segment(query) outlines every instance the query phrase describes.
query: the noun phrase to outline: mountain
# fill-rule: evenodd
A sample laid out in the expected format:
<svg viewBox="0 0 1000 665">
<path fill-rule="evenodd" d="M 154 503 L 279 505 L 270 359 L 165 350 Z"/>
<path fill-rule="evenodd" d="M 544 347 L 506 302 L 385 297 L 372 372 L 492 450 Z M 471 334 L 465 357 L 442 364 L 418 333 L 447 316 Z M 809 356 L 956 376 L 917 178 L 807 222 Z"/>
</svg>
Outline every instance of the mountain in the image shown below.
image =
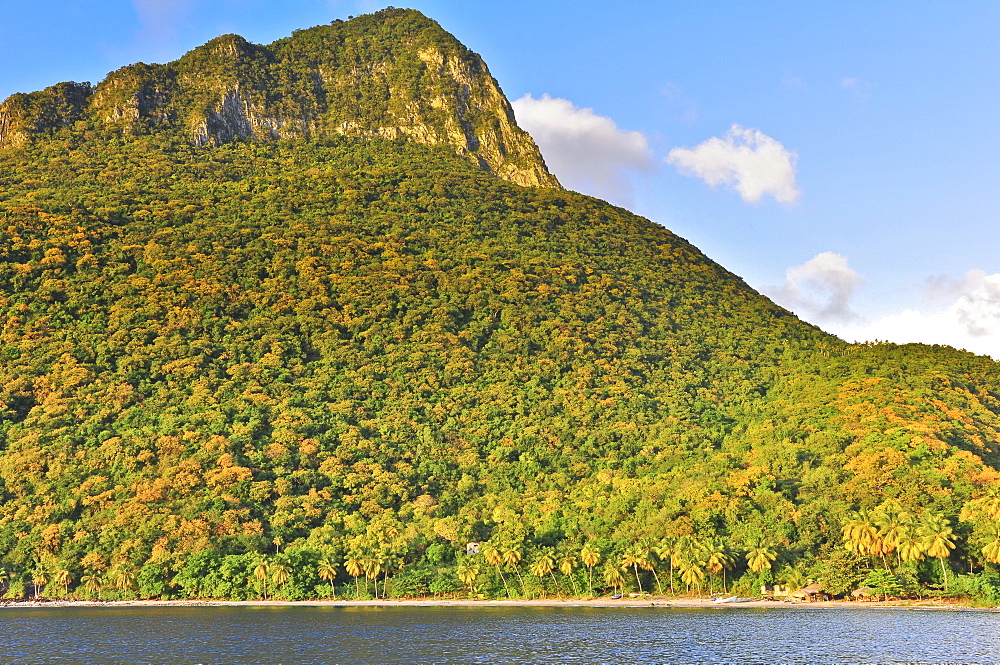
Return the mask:
<svg viewBox="0 0 1000 665">
<path fill-rule="evenodd" d="M 36 93 L 12 95 L 0 108 L 0 147 L 19 145 L 40 134 L 82 122 L 126 136 L 166 131 L 199 145 L 218 145 L 240 139 L 309 139 L 343 135 L 412 140 L 425 145 L 445 145 L 484 170 L 521 185 L 558 187 L 530 136 L 517 126 L 509 103 L 480 57 L 416 11 L 391 10 L 305 30 L 266 46 L 253 45 L 237 35 L 223 35 L 167 65 L 136 64 L 117 70 L 95 87 L 87 83 L 62 83 Z"/>
<path fill-rule="evenodd" d="M 815 577 L 841 592 L 872 575 L 911 593 L 973 567 L 962 588 L 995 589 L 990 543 L 1000 512 L 1000 368 L 992 360 L 945 347 L 847 344 L 795 318 L 667 229 L 602 201 L 557 188 L 527 136 L 513 126 L 506 101 L 473 91 L 498 90 L 482 64 L 468 84 L 470 105 L 447 105 L 460 64 L 442 68 L 420 58 L 435 43 L 446 62 L 471 64 L 479 60 L 417 11 L 392 10 L 299 32 L 264 49 L 224 36 L 168 65 L 124 67 L 96 87 L 65 84 L 5 101 L 0 173 L 0 557 L 13 597 L 49 583 L 49 593 L 130 597 L 259 597 L 264 579 L 277 597 L 300 598 L 329 594 L 327 572 L 351 594 L 363 570 L 391 595 L 472 591 L 495 595 L 556 592 L 555 579 L 527 565 L 566 561 L 577 589 L 592 582 L 580 550 L 598 554 L 597 587 L 619 587 L 623 557 L 634 559 L 635 582 L 700 586 L 724 572 L 748 594 L 763 582 Z M 443 140 L 466 117 L 480 143 Z M 352 95 L 346 71 L 380 72 Z M 494 159 L 487 136 L 522 146 Z M 511 164 L 539 178 L 532 187 L 513 182 Z M 468 541 L 484 542 L 483 556 L 464 554 Z M 379 87 L 381 102 L 354 104 Z M 932 531 L 949 543 L 933 550 Z"/>
</svg>

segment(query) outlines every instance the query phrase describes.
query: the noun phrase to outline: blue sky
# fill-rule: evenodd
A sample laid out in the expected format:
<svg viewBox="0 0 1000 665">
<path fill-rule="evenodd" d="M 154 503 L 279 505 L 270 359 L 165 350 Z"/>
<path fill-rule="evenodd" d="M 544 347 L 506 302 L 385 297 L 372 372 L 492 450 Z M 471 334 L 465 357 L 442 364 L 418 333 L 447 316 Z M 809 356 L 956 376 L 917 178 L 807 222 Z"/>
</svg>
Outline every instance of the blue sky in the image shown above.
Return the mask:
<svg viewBox="0 0 1000 665">
<path fill-rule="evenodd" d="M 848 339 L 881 339 L 949 344 L 1000 358 L 1000 38 L 1000 2 L 829 2 L 528 2 L 520 0 L 415 0 L 405 5 L 421 10 L 483 56 L 515 107 L 520 122 L 535 136 L 554 173 L 570 188 L 605 198 L 663 224 L 802 317 Z M 98 82 L 107 72 L 135 61 L 166 62 L 221 33 L 233 32 L 265 44 L 301 28 L 380 9 L 383 3 L 326 0 L 0 0 L 0 98 L 67 80 Z"/>
</svg>

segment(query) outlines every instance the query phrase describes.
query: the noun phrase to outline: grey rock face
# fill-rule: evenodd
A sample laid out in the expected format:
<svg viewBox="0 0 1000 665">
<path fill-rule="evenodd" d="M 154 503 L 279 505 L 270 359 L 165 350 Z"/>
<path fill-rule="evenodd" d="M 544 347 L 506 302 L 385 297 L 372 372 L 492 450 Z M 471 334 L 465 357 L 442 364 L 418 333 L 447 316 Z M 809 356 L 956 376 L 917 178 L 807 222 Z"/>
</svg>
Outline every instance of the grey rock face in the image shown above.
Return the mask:
<svg viewBox="0 0 1000 665">
<path fill-rule="evenodd" d="M 167 65 L 136 64 L 114 71 L 94 89 L 88 84 L 62 84 L 31 95 L 14 95 L 0 106 L 0 147 L 15 146 L 39 134 L 83 120 L 127 135 L 169 130 L 200 146 L 220 145 L 235 140 L 310 139 L 334 134 L 412 140 L 423 144 L 448 146 L 483 170 L 524 186 L 559 187 L 530 136 L 516 125 L 511 107 L 483 60 L 417 11 L 388 9 L 352 20 L 304 30 L 268 46 L 253 45 L 235 34 L 219 37 Z"/>
</svg>

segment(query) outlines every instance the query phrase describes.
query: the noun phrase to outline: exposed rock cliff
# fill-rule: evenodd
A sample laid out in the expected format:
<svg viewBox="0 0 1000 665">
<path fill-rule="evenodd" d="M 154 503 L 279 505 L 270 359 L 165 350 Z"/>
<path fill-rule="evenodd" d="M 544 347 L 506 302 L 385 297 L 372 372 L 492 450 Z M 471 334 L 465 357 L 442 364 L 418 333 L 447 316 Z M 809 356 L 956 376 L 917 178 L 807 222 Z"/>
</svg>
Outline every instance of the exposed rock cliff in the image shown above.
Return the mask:
<svg viewBox="0 0 1000 665">
<path fill-rule="evenodd" d="M 175 132 L 196 145 L 216 145 L 243 138 L 262 140 L 322 137 L 334 133 L 372 137 L 407 139 L 430 145 L 447 145 L 482 169 L 521 185 L 558 187 L 530 136 L 517 126 L 509 103 L 482 59 L 418 11 L 389 9 L 347 21 L 303 30 L 267 46 L 253 45 L 237 35 L 223 35 L 165 65 L 134 64 L 113 72 L 95 88 L 87 84 L 66 83 L 29 95 L 14 95 L 0 106 L 0 147 L 16 146 L 38 133 L 66 127 L 82 120 L 129 134 L 163 131 Z"/>
</svg>

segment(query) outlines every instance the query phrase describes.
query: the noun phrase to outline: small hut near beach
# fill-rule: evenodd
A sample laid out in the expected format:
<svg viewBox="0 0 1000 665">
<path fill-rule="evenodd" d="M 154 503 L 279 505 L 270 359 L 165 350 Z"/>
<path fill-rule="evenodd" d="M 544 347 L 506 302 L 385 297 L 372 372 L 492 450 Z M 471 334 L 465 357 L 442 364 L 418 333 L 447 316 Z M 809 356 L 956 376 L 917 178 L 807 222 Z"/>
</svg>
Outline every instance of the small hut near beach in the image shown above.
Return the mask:
<svg viewBox="0 0 1000 665">
<path fill-rule="evenodd" d="M 869 586 L 865 586 L 851 591 L 851 597 L 858 600 L 867 601 L 876 599 L 875 589 Z"/>
<path fill-rule="evenodd" d="M 809 602 L 813 602 L 829 600 L 833 597 L 826 593 L 822 585 L 816 583 L 812 583 L 788 595 Z"/>
</svg>

